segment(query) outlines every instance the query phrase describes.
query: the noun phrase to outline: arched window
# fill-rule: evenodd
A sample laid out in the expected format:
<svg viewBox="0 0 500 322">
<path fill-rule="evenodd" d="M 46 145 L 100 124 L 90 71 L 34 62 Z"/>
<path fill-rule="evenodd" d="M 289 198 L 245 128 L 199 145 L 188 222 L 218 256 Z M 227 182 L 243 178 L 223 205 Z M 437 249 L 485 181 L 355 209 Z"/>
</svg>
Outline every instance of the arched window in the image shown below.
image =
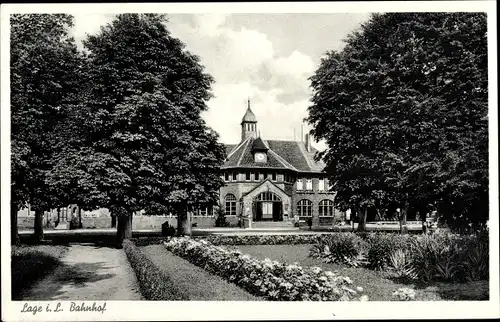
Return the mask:
<svg viewBox="0 0 500 322">
<path fill-rule="evenodd" d="M 225 215 L 234 216 L 236 215 L 236 197 L 232 194 L 227 194 L 225 197 Z"/>
<path fill-rule="evenodd" d="M 309 200 L 305 199 L 301 199 L 297 204 L 297 213 L 299 217 L 312 217 L 312 205 L 313 203 Z"/>
<path fill-rule="evenodd" d="M 332 217 L 334 216 L 334 210 L 333 201 L 329 200 L 321 200 L 319 204 L 319 216 Z"/>
<path fill-rule="evenodd" d="M 258 195 L 256 199 L 258 201 L 281 201 L 281 198 L 272 192 L 268 191 L 267 192 L 263 192 Z"/>
</svg>

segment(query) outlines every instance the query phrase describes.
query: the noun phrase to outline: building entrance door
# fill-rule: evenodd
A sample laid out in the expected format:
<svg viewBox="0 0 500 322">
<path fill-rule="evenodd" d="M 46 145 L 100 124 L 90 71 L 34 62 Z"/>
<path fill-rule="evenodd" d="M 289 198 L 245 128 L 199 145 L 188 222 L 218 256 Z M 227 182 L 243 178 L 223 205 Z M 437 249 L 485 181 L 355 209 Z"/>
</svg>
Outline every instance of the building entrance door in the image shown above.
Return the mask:
<svg viewBox="0 0 500 322">
<path fill-rule="evenodd" d="M 281 198 L 275 194 L 271 192 L 263 192 L 257 196 L 255 200 L 256 204 L 256 208 L 254 214 L 254 221 L 282 221 L 283 219 L 282 203 Z"/>
</svg>

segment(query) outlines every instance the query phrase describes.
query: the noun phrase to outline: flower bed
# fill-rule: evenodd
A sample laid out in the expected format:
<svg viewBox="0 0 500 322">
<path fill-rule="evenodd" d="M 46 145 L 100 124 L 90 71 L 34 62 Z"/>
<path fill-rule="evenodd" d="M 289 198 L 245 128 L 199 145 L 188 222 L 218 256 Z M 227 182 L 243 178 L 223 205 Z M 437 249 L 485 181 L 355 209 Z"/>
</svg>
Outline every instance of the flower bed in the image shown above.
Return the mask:
<svg viewBox="0 0 500 322">
<path fill-rule="evenodd" d="M 290 235 L 237 235 L 233 236 L 223 235 L 213 235 L 196 237 L 193 239 L 202 239 L 207 241 L 214 245 L 273 245 L 286 244 L 290 245 L 307 244 L 316 244 L 324 234 L 288 234 Z"/>
<path fill-rule="evenodd" d="M 230 251 L 220 246 L 216 246 L 205 240 L 195 240 L 185 237 L 183 238 L 172 238 L 164 243 L 166 249 L 196 265 L 201 267 L 214 274 L 225 278 L 246 290 L 252 294 L 264 297 L 270 300 L 287 301 L 301 301 L 305 300 L 318 301 L 335 301 L 366 300 L 367 296 L 361 296 L 362 288 L 354 290 L 350 278 L 337 275 L 328 271 L 324 271 L 317 267 L 305 268 L 295 265 L 288 265 L 267 259 L 263 261 L 254 259 L 237 251 Z"/>
</svg>

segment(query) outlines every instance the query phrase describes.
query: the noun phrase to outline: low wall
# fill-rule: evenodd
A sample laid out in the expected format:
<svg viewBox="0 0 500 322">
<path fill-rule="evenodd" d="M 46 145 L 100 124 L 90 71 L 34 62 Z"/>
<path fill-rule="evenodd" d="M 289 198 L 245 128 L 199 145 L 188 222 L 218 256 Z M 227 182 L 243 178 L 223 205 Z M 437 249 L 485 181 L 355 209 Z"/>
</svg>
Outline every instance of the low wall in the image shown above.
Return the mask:
<svg viewBox="0 0 500 322">
<path fill-rule="evenodd" d="M 18 224 L 18 228 L 23 229 L 34 229 L 34 217 L 30 216 L 31 217 L 18 217 L 17 222 Z"/>
<path fill-rule="evenodd" d="M 168 222 L 172 226 L 177 227 L 177 217 L 157 216 L 148 216 L 141 215 L 137 216 L 134 216 L 132 222 L 132 230 L 161 230 L 162 223 Z M 92 212 L 86 212 L 82 214 L 82 229 L 100 229 L 111 228 L 112 221 L 109 212 L 96 210 Z M 215 217 L 192 217 L 192 223 L 197 227 L 204 228 L 215 227 Z M 18 228 L 23 229 L 34 229 L 34 216 L 20 216 L 18 219 Z M 230 227 L 238 227 L 238 217 L 234 216 L 230 216 L 225 218 L 228 222 Z M 46 220 L 44 216 L 43 227 L 47 227 Z M 53 228 L 53 222 L 49 228 Z"/>
</svg>

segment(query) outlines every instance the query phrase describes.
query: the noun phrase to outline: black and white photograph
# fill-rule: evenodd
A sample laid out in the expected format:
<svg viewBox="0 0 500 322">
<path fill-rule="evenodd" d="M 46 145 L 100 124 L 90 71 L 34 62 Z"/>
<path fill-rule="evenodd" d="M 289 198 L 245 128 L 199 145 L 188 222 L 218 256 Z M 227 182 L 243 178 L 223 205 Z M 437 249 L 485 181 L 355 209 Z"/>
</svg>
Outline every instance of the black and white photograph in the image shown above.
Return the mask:
<svg viewBox="0 0 500 322">
<path fill-rule="evenodd" d="M 2 320 L 8 321 L 337 319 L 356 318 L 500 318 L 498 251 L 498 162 L 496 8 L 495 1 L 391 2 L 124 4 L 69 4 L 1 5 L 2 270 Z"/>
</svg>

